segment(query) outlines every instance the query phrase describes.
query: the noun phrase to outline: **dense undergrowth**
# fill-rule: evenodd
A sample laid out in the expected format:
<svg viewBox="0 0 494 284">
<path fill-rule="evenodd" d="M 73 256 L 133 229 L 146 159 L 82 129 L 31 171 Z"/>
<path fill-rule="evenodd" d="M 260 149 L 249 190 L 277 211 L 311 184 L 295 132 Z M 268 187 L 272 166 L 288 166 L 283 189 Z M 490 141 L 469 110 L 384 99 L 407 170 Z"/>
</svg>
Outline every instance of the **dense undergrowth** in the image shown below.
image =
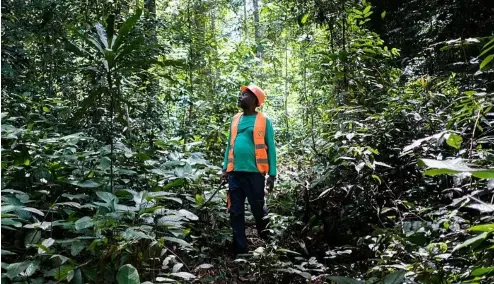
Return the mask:
<svg viewBox="0 0 494 284">
<path fill-rule="evenodd" d="M 457 8 L 457 1 L 443 8 L 437 6 L 436 27 L 419 21 L 416 27 L 401 27 L 418 40 L 412 48 L 386 45 L 382 38 L 398 44 L 395 33 L 381 35 L 373 31 L 377 21 L 387 19 L 383 3 L 318 1 L 303 3 L 292 1 L 253 3 L 253 11 L 261 16 L 236 20 L 246 4 L 224 1 L 190 1 L 144 2 L 143 9 L 136 9 L 134 1 L 107 2 L 88 1 L 85 6 L 75 1 L 28 2 L 2 1 L 2 182 L 1 227 L 2 283 L 170 283 L 174 282 L 243 283 L 491 283 L 493 279 L 494 121 L 492 79 L 493 46 L 492 29 L 472 38 L 441 38 L 445 30 L 455 34 L 449 12 Z M 270 239 L 266 243 L 257 238 L 252 226 L 248 227 L 251 254 L 235 256 L 231 253 L 231 235 L 225 203 L 225 189 L 218 184 L 229 119 L 237 111 L 235 104 L 239 85 L 257 81 L 269 93 L 264 111 L 274 120 L 280 169 L 275 191 L 267 196 Z M 394 15 L 390 25 L 399 25 Z M 431 69 L 430 62 L 442 64 Z"/>
</svg>

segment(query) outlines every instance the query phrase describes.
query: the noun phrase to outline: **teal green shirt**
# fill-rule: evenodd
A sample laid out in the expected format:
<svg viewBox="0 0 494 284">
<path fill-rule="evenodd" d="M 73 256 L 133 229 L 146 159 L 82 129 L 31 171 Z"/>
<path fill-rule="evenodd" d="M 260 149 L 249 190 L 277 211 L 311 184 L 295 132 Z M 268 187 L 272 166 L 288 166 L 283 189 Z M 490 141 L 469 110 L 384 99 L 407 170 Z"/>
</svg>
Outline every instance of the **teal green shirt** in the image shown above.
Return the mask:
<svg viewBox="0 0 494 284">
<path fill-rule="evenodd" d="M 255 156 L 255 147 L 253 137 L 253 132 L 256 115 L 252 114 L 253 115 L 242 115 L 239 122 L 236 140 L 234 142 L 234 171 L 259 172 L 257 168 Z M 267 117 L 266 124 L 265 143 L 267 147 L 268 160 L 269 166 L 269 176 L 276 176 L 277 172 L 276 169 L 276 151 L 274 137 L 274 132 L 271 120 Z M 231 127 L 231 122 L 230 124 L 230 129 L 228 137 L 227 145 L 224 157 L 223 170 L 226 170 L 228 162 L 228 154 L 230 149 Z"/>
</svg>

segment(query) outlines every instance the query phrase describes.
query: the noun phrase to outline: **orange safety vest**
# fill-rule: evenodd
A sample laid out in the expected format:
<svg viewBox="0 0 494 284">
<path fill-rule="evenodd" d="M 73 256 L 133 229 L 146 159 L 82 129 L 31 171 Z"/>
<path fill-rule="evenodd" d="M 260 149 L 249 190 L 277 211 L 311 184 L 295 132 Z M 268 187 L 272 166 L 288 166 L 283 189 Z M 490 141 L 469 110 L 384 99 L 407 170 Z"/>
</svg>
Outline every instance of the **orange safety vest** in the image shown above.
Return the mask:
<svg viewBox="0 0 494 284">
<path fill-rule="evenodd" d="M 266 116 L 262 113 L 258 111 L 254 125 L 253 138 L 255 146 L 255 152 L 256 164 L 259 172 L 266 176 L 269 170 L 269 166 L 267 152 L 267 147 L 265 143 L 266 121 Z M 237 135 L 239 121 L 243 113 L 237 113 L 233 118 L 231 126 L 231 131 L 230 146 L 228 155 L 228 159 L 227 172 L 230 172 L 234 170 L 234 155 L 233 151 L 234 147 L 234 143 Z"/>
</svg>

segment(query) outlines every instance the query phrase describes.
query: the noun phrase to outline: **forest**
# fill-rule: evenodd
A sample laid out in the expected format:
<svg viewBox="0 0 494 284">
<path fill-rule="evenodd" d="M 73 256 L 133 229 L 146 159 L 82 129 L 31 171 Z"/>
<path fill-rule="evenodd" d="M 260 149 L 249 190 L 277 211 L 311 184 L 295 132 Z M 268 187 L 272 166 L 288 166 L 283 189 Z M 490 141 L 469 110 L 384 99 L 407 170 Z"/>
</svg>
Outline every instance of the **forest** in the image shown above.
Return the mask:
<svg viewBox="0 0 494 284">
<path fill-rule="evenodd" d="M 130 284 L 171 283 L 336 283 L 340 284 L 457 283 L 494 283 L 494 1 L 484 0 L 373 0 L 9 0 L 1 1 L 1 283 L 107 283 Z M 246 202 L 246 230 L 250 253 L 234 255 L 226 186 L 219 184 L 232 116 L 240 111 L 237 105 L 241 86 L 253 83 L 265 90 L 266 100 L 260 110 L 272 120 L 275 135 L 278 173 L 273 190 L 266 195 L 268 240 L 258 238 L 252 214 Z"/>
</svg>

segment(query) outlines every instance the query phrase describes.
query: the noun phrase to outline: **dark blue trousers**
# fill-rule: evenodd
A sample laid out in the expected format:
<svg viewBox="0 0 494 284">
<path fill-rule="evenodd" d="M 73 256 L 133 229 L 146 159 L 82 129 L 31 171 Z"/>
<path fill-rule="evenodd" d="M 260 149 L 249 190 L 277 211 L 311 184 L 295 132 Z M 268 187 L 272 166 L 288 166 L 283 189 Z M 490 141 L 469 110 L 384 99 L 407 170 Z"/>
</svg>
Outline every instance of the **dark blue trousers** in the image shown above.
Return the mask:
<svg viewBox="0 0 494 284">
<path fill-rule="evenodd" d="M 236 254 L 243 253 L 247 253 L 248 251 L 245 233 L 245 207 L 244 207 L 246 196 L 250 206 L 251 210 L 256 222 L 257 232 L 260 237 L 265 238 L 266 234 L 264 230 L 266 226 L 266 221 L 262 218 L 267 215 L 267 211 L 265 207 L 264 196 L 265 178 L 261 173 L 239 172 L 230 172 L 228 177 L 229 185 L 230 203 L 231 201 L 230 212 L 230 217 L 233 234 L 233 241 Z"/>
</svg>

